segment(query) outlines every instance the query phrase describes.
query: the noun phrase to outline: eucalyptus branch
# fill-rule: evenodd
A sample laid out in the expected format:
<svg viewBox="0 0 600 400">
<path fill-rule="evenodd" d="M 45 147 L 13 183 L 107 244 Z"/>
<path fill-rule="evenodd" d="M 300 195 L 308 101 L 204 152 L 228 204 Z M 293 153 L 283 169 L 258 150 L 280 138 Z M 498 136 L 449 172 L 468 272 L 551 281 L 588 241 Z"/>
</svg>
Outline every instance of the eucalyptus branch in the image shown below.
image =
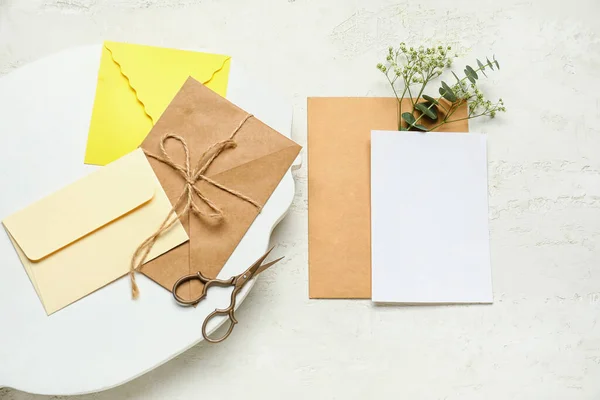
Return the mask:
<svg viewBox="0 0 600 400">
<path fill-rule="evenodd" d="M 456 82 L 452 87 L 442 80 L 438 91 L 440 96 L 436 99 L 424 94 L 426 89 L 431 82 L 442 75 L 444 71 L 450 68 L 452 61 L 456 56 L 450 54 L 451 46 L 442 46 L 427 48 L 421 46 L 417 48 L 407 47 L 405 43 L 401 43 L 397 49 L 389 48 L 385 64 L 378 64 L 377 68 L 385 74 L 398 103 L 398 130 L 414 130 L 429 131 L 435 129 L 444 124 L 484 116 L 495 117 L 496 113 L 507 111 L 501 98 L 495 104 L 486 99 L 477 86 L 477 82 L 480 74 L 487 76 L 485 70 L 493 70 L 500 67 L 498 61 L 493 57 L 491 62 L 487 57 L 485 64 L 477 59 L 477 68 L 473 68 L 467 65 L 464 71 L 464 77 L 460 78 L 453 72 Z M 451 120 L 452 116 L 465 102 L 469 109 L 467 117 Z M 402 104 L 407 92 L 412 106 L 411 112 L 403 112 Z M 420 85 L 416 91 L 417 96 L 413 98 L 411 86 Z M 450 103 L 449 107 L 444 105 L 442 99 Z M 388 76 L 392 71 L 394 75 L 393 80 Z M 403 128 L 403 122 L 407 123 L 407 128 Z M 402 95 L 397 95 L 401 91 Z"/>
</svg>

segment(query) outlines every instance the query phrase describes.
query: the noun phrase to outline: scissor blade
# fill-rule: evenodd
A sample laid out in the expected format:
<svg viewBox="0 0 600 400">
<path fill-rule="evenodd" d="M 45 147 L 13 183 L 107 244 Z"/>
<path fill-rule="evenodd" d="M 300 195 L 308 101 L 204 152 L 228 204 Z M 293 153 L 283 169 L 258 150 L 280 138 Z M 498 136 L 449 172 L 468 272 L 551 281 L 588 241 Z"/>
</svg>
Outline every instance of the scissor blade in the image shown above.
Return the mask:
<svg viewBox="0 0 600 400">
<path fill-rule="evenodd" d="M 258 268 L 255 274 L 256 275 L 260 274 L 261 273 L 267 269 L 283 259 L 285 257 L 281 257 L 277 259 L 261 266 Z"/>
<path fill-rule="evenodd" d="M 245 272 L 246 274 L 248 273 L 253 275 L 257 273 L 256 272 L 260 267 L 262 263 L 268 256 L 274 248 L 275 247 L 271 247 L 268 251 L 250 266 Z"/>
</svg>

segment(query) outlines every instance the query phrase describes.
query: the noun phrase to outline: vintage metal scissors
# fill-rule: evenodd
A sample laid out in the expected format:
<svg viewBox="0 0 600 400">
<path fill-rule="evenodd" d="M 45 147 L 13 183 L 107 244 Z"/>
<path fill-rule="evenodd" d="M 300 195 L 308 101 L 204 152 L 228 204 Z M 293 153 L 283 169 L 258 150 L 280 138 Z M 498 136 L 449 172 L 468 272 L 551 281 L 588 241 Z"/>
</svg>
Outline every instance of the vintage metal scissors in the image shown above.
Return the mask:
<svg viewBox="0 0 600 400">
<path fill-rule="evenodd" d="M 235 317 L 235 308 L 237 295 L 246 284 L 251 279 L 278 262 L 285 257 L 282 257 L 263 265 L 263 261 L 266 259 L 273 249 L 271 248 L 245 271 L 238 275 L 225 280 L 217 279 L 210 279 L 206 277 L 199 271 L 196 273 L 183 276 L 175 283 L 172 291 L 175 299 L 180 305 L 187 306 L 192 306 L 197 304 L 206 297 L 208 289 L 213 286 L 228 287 L 233 286 L 233 290 L 231 294 L 231 301 L 228 307 L 223 309 L 216 309 L 210 314 L 205 319 L 202 326 L 202 333 L 205 340 L 211 343 L 219 343 L 226 339 L 231 333 L 237 321 Z M 227 316 L 230 321 L 230 325 L 225 334 L 221 337 L 216 339 L 209 337 L 206 330 L 208 324 L 211 319 L 219 315 L 223 316 Z M 202 292 L 199 297 L 191 300 L 185 300 L 176 293 L 181 285 L 192 280 L 198 280 L 204 284 Z"/>
</svg>

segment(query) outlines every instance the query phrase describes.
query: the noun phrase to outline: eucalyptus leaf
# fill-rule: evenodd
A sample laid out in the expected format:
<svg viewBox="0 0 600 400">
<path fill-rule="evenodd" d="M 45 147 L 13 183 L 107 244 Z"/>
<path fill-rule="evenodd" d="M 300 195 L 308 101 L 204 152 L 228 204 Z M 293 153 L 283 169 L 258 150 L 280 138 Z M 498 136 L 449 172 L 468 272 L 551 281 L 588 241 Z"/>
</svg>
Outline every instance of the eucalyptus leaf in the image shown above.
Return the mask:
<svg viewBox="0 0 600 400">
<path fill-rule="evenodd" d="M 471 66 L 467 65 L 466 67 L 466 71 L 468 71 L 471 76 L 475 79 L 478 79 L 478 76 L 476 72 Z"/>
<path fill-rule="evenodd" d="M 437 105 L 439 104 L 437 100 L 436 99 L 432 97 L 427 95 L 423 95 L 422 97 L 429 102 L 434 104 Z"/>
<path fill-rule="evenodd" d="M 415 120 L 414 116 L 410 113 L 408 112 L 406 112 L 402 114 L 402 118 L 410 125 L 414 124 L 416 120 Z"/>
<path fill-rule="evenodd" d="M 440 95 L 450 102 L 455 102 L 457 99 L 453 92 L 452 91 L 448 91 L 442 88 L 440 88 L 439 91 Z"/>
<path fill-rule="evenodd" d="M 481 72 L 483 73 L 483 75 L 487 77 L 487 74 L 484 72 L 485 66 L 481 61 L 477 59 L 478 60 L 476 60 Z"/>
<path fill-rule="evenodd" d="M 488 59 L 490 58 L 486 58 L 487 64 L 493 71 L 494 69 L 492 62 Z"/>
<path fill-rule="evenodd" d="M 456 79 L 458 83 L 460 83 L 460 79 L 459 78 L 454 72 L 455 71 L 451 71 L 451 72 L 454 76 Z"/>
<path fill-rule="evenodd" d="M 476 80 L 472 74 L 466 69 L 465 68 L 464 72 L 467 77 L 471 83 L 475 84 L 476 82 Z"/>
<path fill-rule="evenodd" d="M 496 66 L 498 69 L 499 71 L 500 67 L 499 64 L 497 60 L 494 60 L 494 62 Z"/>
<path fill-rule="evenodd" d="M 415 105 L 415 109 L 416 109 L 423 113 L 424 115 L 432 120 L 437 120 L 437 114 L 434 103 L 426 102 L 428 103 L 419 103 Z"/>
<path fill-rule="evenodd" d="M 401 128 L 400 126 L 400 131 L 407 131 L 408 129 L 406 127 L 402 126 Z"/>
<path fill-rule="evenodd" d="M 454 93 L 450 87 L 443 81 L 442 82 L 442 86 L 439 90 L 440 95 L 450 102 L 454 102 L 458 99 Z"/>
<path fill-rule="evenodd" d="M 419 124 L 416 124 L 412 126 L 414 127 L 414 128 L 421 131 L 425 132 L 429 130 L 424 126 Z"/>
</svg>

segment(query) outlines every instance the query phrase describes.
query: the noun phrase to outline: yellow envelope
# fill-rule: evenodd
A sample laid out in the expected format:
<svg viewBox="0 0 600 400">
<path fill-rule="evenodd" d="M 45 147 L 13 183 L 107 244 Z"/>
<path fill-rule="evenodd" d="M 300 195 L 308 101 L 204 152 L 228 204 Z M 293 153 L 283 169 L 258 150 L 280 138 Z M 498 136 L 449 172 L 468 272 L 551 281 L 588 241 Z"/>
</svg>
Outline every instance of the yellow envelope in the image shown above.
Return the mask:
<svg viewBox="0 0 600 400">
<path fill-rule="evenodd" d="M 47 313 L 51 314 L 128 273 L 132 256 L 137 247 L 158 228 L 171 209 L 171 204 L 160 184 L 142 150 L 137 150 L 103 168 L 6 218 L 3 223 Z M 158 239 L 147 259 L 150 260 L 187 241 L 188 237 L 180 222 Z"/>
<path fill-rule="evenodd" d="M 85 157 L 85 164 L 104 165 L 115 160 L 132 151 L 139 146 L 185 81 L 191 76 L 225 98 L 229 78 L 230 56 L 106 41 L 103 45 L 95 99 L 92 114 Z"/>
</svg>

